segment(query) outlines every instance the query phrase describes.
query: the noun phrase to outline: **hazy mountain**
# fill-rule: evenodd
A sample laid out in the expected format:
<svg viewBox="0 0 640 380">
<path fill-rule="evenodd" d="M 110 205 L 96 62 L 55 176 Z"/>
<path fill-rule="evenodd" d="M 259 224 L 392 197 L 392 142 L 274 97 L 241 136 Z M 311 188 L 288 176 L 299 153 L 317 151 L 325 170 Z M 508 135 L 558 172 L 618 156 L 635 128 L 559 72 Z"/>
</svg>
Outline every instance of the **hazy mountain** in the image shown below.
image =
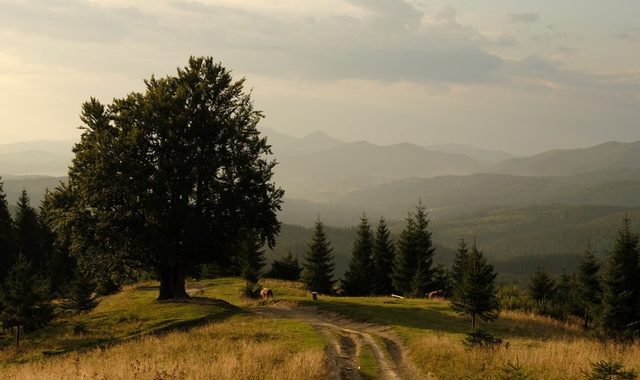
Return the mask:
<svg viewBox="0 0 640 380">
<path fill-rule="evenodd" d="M 513 158 L 518 157 L 514 154 L 496 150 L 484 149 L 469 145 L 463 144 L 456 144 L 451 143 L 447 144 L 443 144 L 427 145 L 422 147 L 428 150 L 450 153 L 461 154 L 465 155 L 487 164 L 493 164 Z"/>
<path fill-rule="evenodd" d="M 554 150 L 524 158 L 514 158 L 495 165 L 491 171 L 499 173 L 534 176 L 562 176 L 595 171 L 640 168 L 640 142 L 628 143 L 609 142 L 586 148 L 562 150 Z"/>
<path fill-rule="evenodd" d="M 52 190 L 56 188 L 67 177 L 37 176 L 20 176 L 4 175 L 1 180 L 4 184 L 4 190 L 7 196 L 7 200 L 11 206 L 17 203 L 18 197 L 20 193 L 23 189 L 26 189 L 30 197 L 32 206 L 38 207 L 47 189 Z"/>
<path fill-rule="evenodd" d="M 416 145 L 406 143 L 386 146 L 380 146 L 363 141 L 343 144 L 335 148 L 315 153 L 297 156 L 291 159 L 282 159 L 276 170 L 275 180 L 282 185 L 290 196 L 317 197 L 323 192 L 343 192 L 353 190 L 372 183 L 382 183 L 409 177 L 430 177 L 451 174 L 466 174 L 478 171 L 483 167 L 478 161 L 463 155 L 430 151 Z"/>
<path fill-rule="evenodd" d="M 73 140 L 65 140 L 61 141 L 39 141 L 4 144 L 0 145 L 0 175 L 45 175 L 60 176 L 65 175 L 73 157 L 72 149 L 74 142 Z"/>
<path fill-rule="evenodd" d="M 313 153 L 319 152 L 325 150 L 332 149 L 345 143 L 322 132 L 316 131 L 302 138 L 298 138 L 284 134 L 268 128 L 262 128 L 261 132 L 268 137 L 268 141 L 276 157 L 288 156 Z"/>
</svg>

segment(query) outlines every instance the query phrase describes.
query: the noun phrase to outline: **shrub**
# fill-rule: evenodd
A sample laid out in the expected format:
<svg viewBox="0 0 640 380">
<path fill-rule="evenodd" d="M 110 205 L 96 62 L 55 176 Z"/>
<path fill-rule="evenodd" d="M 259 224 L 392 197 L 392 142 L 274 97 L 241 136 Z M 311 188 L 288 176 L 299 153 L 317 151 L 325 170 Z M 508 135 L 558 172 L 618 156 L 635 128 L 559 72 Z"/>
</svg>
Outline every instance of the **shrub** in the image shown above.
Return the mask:
<svg viewBox="0 0 640 380">
<path fill-rule="evenodd" d="M 638 379 L 638 373 L 636 370 L 624 368 L 623 364 L 617 361 L 611 360 L 603 360 L 598 362 L 591 362 L 591 372 L 583 371 L 587 380 L 631 380 Z"/>
<path fill-rule="evenodd" d="M 467 337 L 462 342 L 468 347 L 492 348 L 502 344 L 502 339 L 493 335 L 493 334 L 481 328 L 479 328 L 467 333 Z"/>
<path fill-rule="evenodd" d="M 500 370 L 499 379 L 504 380 L 525 380 L 532 379 L 531 373 L 525 370 L 523 366 L 517 363 L 511 363 L 511 362 L 504 365 Z"/>
</svg>

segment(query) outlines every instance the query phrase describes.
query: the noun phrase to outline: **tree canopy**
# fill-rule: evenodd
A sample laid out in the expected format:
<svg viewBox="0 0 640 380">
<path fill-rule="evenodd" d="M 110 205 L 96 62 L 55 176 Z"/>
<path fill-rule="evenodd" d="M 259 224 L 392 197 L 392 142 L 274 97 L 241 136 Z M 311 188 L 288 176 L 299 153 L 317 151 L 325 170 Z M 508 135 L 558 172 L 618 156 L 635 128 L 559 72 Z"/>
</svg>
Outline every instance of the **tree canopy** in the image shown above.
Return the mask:
<svg viewBox="0 0 640 380">
<path fill-rule="evenodd" d="M 250 95 L 244 91 L 244 79 L 234 81 L 229 71 L 211 58 L 192 58 L 186 67 L 177 70 L 177 75 L 147 79 L 144 93 L 134 92 L 107 105 L 93 98 L 82 105 L 81 119 L 83 123 L 81 140 L 74 148 L 75 157 L 69 171 L 68 184 L 59 188 L 54 196 L 58 206 L 57 229 L 70 235 L 72 252 L 94 266 L 109 266 L 124 263 L 128 266 L 157 269 L 161 282 L 159 299 L 185 297 L 184 280 L 190 268 L 200 264 L 225 261 L 235 254 L 241 241 L 249 235 L 273 247 L 280 225 L 276 217 L 282 201 L 283 191 L 272 182 L 275 161 L 269 159 L 271 151 L 266 139 L 260 136 L 257 126 L 263 115 L 254 108 Z"/>
</svg>

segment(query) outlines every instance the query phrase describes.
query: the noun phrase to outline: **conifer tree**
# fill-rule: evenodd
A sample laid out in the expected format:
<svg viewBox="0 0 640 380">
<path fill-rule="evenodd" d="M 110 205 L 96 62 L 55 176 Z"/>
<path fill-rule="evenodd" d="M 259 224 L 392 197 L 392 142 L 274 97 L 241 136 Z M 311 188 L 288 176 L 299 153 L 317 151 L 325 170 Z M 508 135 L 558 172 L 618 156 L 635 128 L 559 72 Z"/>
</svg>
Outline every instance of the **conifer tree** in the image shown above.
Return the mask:
<svg viewBox="0 0 640 380">
<path fill-rule="evenodd" d="M 588 329 L 590 321 L 594 319 L 594 316 L 601 302 L 602 292 L 599 276 L 600 265 L 592 251 L 591 245 L 589 245 L 582 257 L 578 268 L 576 296 L 578 305 L 581 310 L 583 321 L 583 328 Z"/>
<path fill-rule="evenodd" d="M 3 284 L 2 301 L 3 309 L 0 313 L 0 319 L 4 328 L 15 328 L 16 332 L 16 346 L 19 347 L 21 331 L 32 331 L 45 325 L 51 320 L 53 315 L 51 305 L 49 299 L 49 291 L 47 282 L 42 279 L 39 275 L 35 274 L 27 258 L 20 254 L 17 257 L 14 265 L 10 270 Z"/>
<path fill-rule="evenodd" d="M 413 214 L 409 214 L 406 220 L 406 225 L 399 235 L 396 252 L 394 259 L 391 277 L 394 290 L 399 293 L 404 295 L 408 295 L 411 289 L 411 281 L 415 272 L 414 259 L 417 255 L 417 245 L 415 241 L 416 235 L 416 224 Z"/>
<path fill-rule="evenodd" d="M 0 176 L 0 284 L 4 279 L 8 270 L 13 264 L 15 253 L 15 248 L 13 222 L 8 207 L 8 203 L 6 199 L 6 195 L 4 192 L 3 183 Z"/>
<path fill-rule="evenodd" d="M 67 287 L 66 296 L 65 308 L 78 312 L 87 312 L 93 310 L 98 304 L 95 293 L 96 289 L 96 285 L 89 275 L 88 275 L 77 267 L 73 278 Z"/>
<path fill-rule="evenodd" d="M 417 297 L 424 296 L 426 292 L 430 290 L 433 280 L 433 256 L 435 252 L 435 248 L 432 242 L 431 233 L 428 228 L 429 226 L 429 221 L 426 209 L 420 202 L 416 209 L 415 216 L 416 226 L 415 235 L 416 250 L 415 267 L 415 272 L 412 278 L 411 291 L 412 295 Z"/>
<path fill-rule="evenodd" d="M 603 291 L 602 304 L 602 322 L 605 331 L 614 336 L 623 336 L 630 332 L 630 325 L 638 323 L 640 319 L 638 312 L 639 295 L 638 279 L 640 275 L 639 264 L 639 236 L 631 231 L 629 218 L 625 216 L 623 220 L 623 226 L 619 231 L 613 249 L 609 251 L 607 261 L 604 267 L 602 278 Z"/>
<path fill-rule="evenodd" d="M 563 272 L 557 285 L 555 295 L 553 300 L 554 302 L 555 316 L 565 321 L 570 315 L 575 314 L 577 309 L 576 294 L 576 280 L 575 275 L 570 275 L 565 272 Z"/>
<path fill-rule="evenodd" d="M 393 287 L 391 280 L 391 275 L 393 266 L 394 250 L 394 246 L 390 237 L 390 233 L 383 217 L 378 224 L 376 231 L 373 245 L 372 272 L 372 289 L 374 294 L 379 295 L 385 294 L 388 295 L 392 293 Z"/>
<path fill-rule="evenodd" d="M 280 260 L 274 260 L 272 263 L 271 270 L 267 273 L 266 277 L 273 278 L 294 281 L 299 280 L 302 269 L 299 263 L 298 258 L 293 256 L 291 252 L 288 252 L 287 256 L 284 257 Z"/>
<path fill-rule="evenodd" d="M 496 274 L 492 265 L 488 264 L 481 251 L 474 244 L 468 254 L 461 263 L 461 280 L 454 289 L 451 304 L 452 308 L 460 314 L 471 317 L 472 328 L 475 329 L 477 319 L 484 321 L 492 321 L 497 318 L 499 305 L 497 297 L 497 291 L 495 283 Z"/>
<path fill-rule="evenodd" d="M 453 286 L 455 289 L 460 284 L 462 280 L 463 270 L 463 264 L 468 256 L 468 246 L 465 240 L 461 238 L 458 244 L 458 248 L 451 269 L 451 274 Z"/>
<path fill-rule="evenodd" d="M 306 286 L 309 290 L 330 295 L 333 291 L 333 285 L 335 281 L 333 279 L 335 265 L 332 250 L 326 236 L 323 223 L 319 219 L 315 224 L 315 229 L 305 257 L 303 280 Z"/>
<path fill-rule="evenodd" d="M 362 296 L 372 294 L 372 272 L 373 236 L 367 217 L 363 214 L 360 224 L 357 229 L 357 236 L 353 246 L 351 260 L 347 271 L 344 276 L 342 287 L 346 295 L 353 296 Z"/>
<path fill-rule="evenodd" d="M 17 208 L 15 223 L 15 228 L 17 247 L 18 251 L 28 259 L 35 270 L 40 273 L 45 273 L 48 262 L 42 244 L 42 232 L 38 214 L 34 208 L 30 204 L 30 199 L 25 189 L 23 189 L 19 197 Z"/>
<path fill-rule="evenodd" d="M 263 244 L 256 238 L 249 238 L 241 243 L 239 261 L 241 269 L 241 276 L 245 279 L 246 283 L 243 293 L 250 298 L 258 297 L 261 287 L 258 283 L 262 275 L 262 271 L 265 265 L 264 252 L 262 248 Z"/>
<path fill-rule="evenodd" d="M 544 305 L 548 302 L 551 302 L 556 292 L 556 285 L 554 280 L 547 273 L 542 266 L 538 266 L 536 271 L 530 280 L 529 287 L 529 293 L 532 299 L 538 303 L 540 307 Z"/>
</svg>

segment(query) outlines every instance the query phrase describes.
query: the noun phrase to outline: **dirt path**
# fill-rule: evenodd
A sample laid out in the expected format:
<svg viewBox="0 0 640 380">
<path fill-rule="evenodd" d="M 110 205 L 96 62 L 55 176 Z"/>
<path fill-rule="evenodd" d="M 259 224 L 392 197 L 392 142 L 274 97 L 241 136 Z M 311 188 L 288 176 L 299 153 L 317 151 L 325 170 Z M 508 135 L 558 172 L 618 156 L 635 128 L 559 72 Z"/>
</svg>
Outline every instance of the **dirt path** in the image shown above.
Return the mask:
<svg viewBox="0 0 640 380">
<path fill-rule="evenodd" d="M 339 315 L 321 311 L 313 307 L 304 307 L 291 303 L 284 302 L 262 307 L 252 308 L 251 311 L 257 314 L 272 318 L 295 319 L 308 323 L 322 333 L 328 340 L 327 354 L 329 369 L 329 379 L 343 380 L 362 379 L 359 369 L 359 359 L 362 348 L 366 347 L 372 352 L 379 369 L 378 378 L 391 380 L 412 379 L 418 378 L 415 369 L 406 358 L 406 351 L 400 341 L 390 329 L 382 326 L 360 323 L 345 318 Z"/>
</svg>

